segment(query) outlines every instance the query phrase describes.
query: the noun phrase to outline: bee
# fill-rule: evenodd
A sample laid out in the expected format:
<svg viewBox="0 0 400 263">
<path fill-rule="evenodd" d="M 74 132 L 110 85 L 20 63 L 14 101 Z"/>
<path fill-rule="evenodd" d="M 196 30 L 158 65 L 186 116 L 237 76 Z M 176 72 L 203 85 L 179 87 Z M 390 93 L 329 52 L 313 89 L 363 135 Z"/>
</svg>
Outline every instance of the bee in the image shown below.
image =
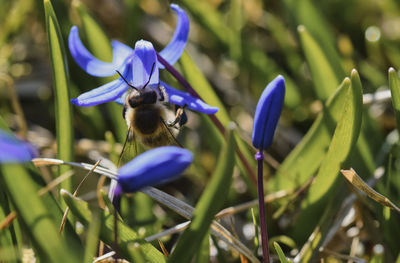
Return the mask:
<svg viewBox="0 0 400 263">
<path fill-rule="evenodd" d="M 122 114 L 128 126 L 127 141 L 131 142 L 137 140 L 141 142 L 146 148 L 153 148 L 161 146 L 172 145 L 183 146 L 175 139 L 180 129 L 187 121 L 186 113 L 184 111 L 185 106 L 181 107 L 177 106 L 174 120 L 170 122 L 165 121 L 172 115 L 163 103 L 168 101 L 168 95 L 162 85 L 158 84 L 157 88 L 153 88 L 148 85 L 152 75 L 155 64 L 153 65 L 149 79 L 142 88 L 138 89 L 132 85 L 124 78 L 120 72 L 117 72 L 132 90 L 126 95 Z"/>
</svg>

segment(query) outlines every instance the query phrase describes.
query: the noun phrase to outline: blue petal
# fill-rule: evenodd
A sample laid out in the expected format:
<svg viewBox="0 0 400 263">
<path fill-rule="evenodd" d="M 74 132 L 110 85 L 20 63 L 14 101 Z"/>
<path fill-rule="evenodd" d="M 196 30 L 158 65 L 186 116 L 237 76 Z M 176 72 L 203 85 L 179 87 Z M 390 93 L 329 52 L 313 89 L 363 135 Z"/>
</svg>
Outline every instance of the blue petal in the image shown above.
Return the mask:
<svg viewBox="0 0 400 263">
<path fill-rule="evenodd" d="M 258 102 L 254 118 L 252 141 L 253 145 L 258 149 L 265 149 L 269 148 L 272 143 L 273 138 L 274 134 L 281 112 L 284 99 L 285 91 L 285 85 L 284 78 L 280 75 L 270 82 L 263 92 Z"/>
<path fill-rule="evenodd" d="M 166 146 L 150 150 L 140 155 L 125 165 L 121 167 L 118 173 L 118 181 L 125 193 L 126 192 L 133 192 L 148 186 L 159 185 L 177 177 L 189 166 L 193 159 L 193 156 L 191 152 L 185 149 L 173 146 Z"/>
<path fill-rule="evenodd" d="M 128 85 L 121 79 L 117 79 L 97 88 L 82 94 L 76 99 L 71 99 L 71 103 L 72 103 L 78 106 L 94 106 L 102 103 L 109 102 L 115 100 L 119 97 L 128 89 Z"/>
<path fill-rule="evenodd" d="M 183 52 L 185 48 L 187 41 L 189 33 L 189 20 L 185 12 L 179 6 L 175 4 L 171 4 L 171 8 L 177 13 L 177 23 L 175 31 L 172 39 L 168 45 L 159 53 L 168 63 L 172 65 L 179 59 Z M 163 69 L 165 67 L 158 62 L 159 68 Z"/>
<path fill-rule="evenodd" d="M 131 84 L 135 87 L 139 89 L 143 87 L 150 79 L 149 85 L 153 85 L 153 84 L 157 85 L 159 82 L 159 72 L 157 62 L 157 56 L 153 46 L 151 42 L 142 40 L 136 42 L 135 46 L 134 53 L 132 60 L 132 70 L 133 78 Z"/>
<path fill-rule="evenodd" d="M 19 140 L 10 134 L 0 129 L 0 163 L 19 163 L 28 162 L 32 160 L 32 158 L 36 157 L 37 153 L 33 146 L 29 144 Z"/>
<path fill-rule="evenodd" d="M 168 102 L 171 103 L 181 106 L 187 105 L 188 109 L 196 111 L 207 114 L 214 114 L 219 110 L 217 107 L 213 107 L 207 104 L 200 99 L 194 97 L 187 93 L 173 88 L 167 84 L 163 82 L 160 82 L 161 85 L 164 86 L 165 91 L 168 95 Z"/>
<path fill-rule="evenodd" d="M 122 95 L 116 99 L 115 102 L 121 105 L 124 105 L 125 103 L 124 99 L 123 101 L 123 96 Z"/>
<path fill-rule="evenodd" d="M 113 101 L 117 99 L 123 95 L 129 87 L 125 81 L 121 77 L 115 80 L 82 94 L 76 99 L 71 99 L 71 103 L 72 103 L 78 106 L 94 106 L 103 103 Z M 131 65 L 129 63 L 124 70 L 123 74 L 126 79 L 131 79 L 132 75 Z"/>
<path fill-rule="evenodd" d="M 79 37 L 78 28 L 75 26 L 73 26 L 70 31 L 68 42 L 69 49 L 72 56 L 80 67 L 88 73 L 94 76 L 102 77 L 115 75 L 117 70 L 123 71 L 124 62 L 128 57 L 133 52 L 132 49 L 121 43 L 117 41 L 112 41 L 113 49 L 113 62 L 109 63 L 101 61 L 94 57 L 85 47 L 81 41 Z"/>
<path fill-rule="evenodd" d="M 112 64 L 118 65 L 122 65 L 127 59 L 129 56 L 133 55 L 134 50 L 130 47 L 122 43 L 117 40 L 112 40 L 111 45 L 112 43 L 113 55 L 113 60 Z M 124 70 L 120 68 L 119 70 L 122 71 Z M 117 69 L 114 69 L 114 73 L 115 75 L 115 70 Z"/>
</svg>

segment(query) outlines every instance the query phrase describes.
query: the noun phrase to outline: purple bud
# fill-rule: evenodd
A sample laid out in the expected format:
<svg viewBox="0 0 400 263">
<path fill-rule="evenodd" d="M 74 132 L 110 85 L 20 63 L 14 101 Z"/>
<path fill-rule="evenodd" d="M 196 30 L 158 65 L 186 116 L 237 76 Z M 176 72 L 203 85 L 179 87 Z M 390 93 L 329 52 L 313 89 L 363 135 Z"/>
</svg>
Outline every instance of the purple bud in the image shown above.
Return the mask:
<svg viewBox="0 0 400 263">
<path fill-rule="evenodd" d="M 265 149 L 269 148 L 272 143 L 273 138 L 274 134 L 281 112 L 284 99 L 285 91 L 285 85 L 284 78 L 280 75 L 267 85 L 258 102 L 254 118 L 252 141 L 253 145 L 258 149 Z"/>
<path fill-rule="evenodd" d="M 152 186 L 161 184 L 176 178 L 190 165 L 193 159 L 193 154 L 189 151 L 185 149 L 173 146 L 164 146 L 166 147 L 161 147 L 150 150 L 140 155 L 119 169 L 118 182 L 124 192 L 134 192 L 148 186 Z"/>
</svg>

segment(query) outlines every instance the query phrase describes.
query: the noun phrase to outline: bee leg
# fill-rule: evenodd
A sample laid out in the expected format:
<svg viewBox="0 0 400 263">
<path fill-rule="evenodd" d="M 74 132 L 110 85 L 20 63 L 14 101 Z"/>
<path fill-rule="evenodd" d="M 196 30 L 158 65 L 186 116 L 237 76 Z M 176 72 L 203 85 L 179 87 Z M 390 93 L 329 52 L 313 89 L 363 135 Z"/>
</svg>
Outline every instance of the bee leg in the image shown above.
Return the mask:
<svg viewBox="0 0 400 263">
<path fill-rule="evenodd" d="M 157 88 L 159 92 L 160 97 L 159 100 L 160 101 L 164 101 L 165 99 L 165 95 L 164 97 L 165 92 L 164 88 L 161 88 L 159 84 L 157 87 Z"/>
<path fill-rule="evenodd" d="M 181 106 L 176 106 L 176 113 L 175 120 L 167 123 L 168 127 L 174 127 L 178 122 L 180 126 L 184 125 L 187 121 L 187 116 L 183 109 L 185 109 L 187 105 L 185 104 L 184 106 L 180 107 Z"/>
<path fill-rule="evenodd" d="M 127 109 L 127 105 L 126 107 L 125 103 L 122 111 L 122 116 L 125 120 L 125 116 Z"/>
</svg>

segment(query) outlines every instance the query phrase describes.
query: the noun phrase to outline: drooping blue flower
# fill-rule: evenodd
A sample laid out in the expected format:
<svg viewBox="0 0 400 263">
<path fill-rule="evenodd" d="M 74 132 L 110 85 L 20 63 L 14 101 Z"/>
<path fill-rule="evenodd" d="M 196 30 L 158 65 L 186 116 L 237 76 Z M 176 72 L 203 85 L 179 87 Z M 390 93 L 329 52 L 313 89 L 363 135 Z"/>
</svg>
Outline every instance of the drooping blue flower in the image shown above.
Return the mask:
<svg viewBox="0 0 400 263">
<path fill-rule="evenodd" d="M 285 85 L 284 78 L 280 75 L 270 82 L 264 90 L 258 102 L 254 118 L 252 140 L 253 145 L 258 149 L 265 149 L 269 148 L 272 143 L 273 138 L 274 134 L 281 112 L 283 104 L 285 93 Z"/>
<path fill-rule="evenodd" d="M 71 54 L 79 66 L 89 74 L 94 76 L 101 77 L 112 76 L 120 72 L 127 81 L 137 89 L 141 89 L 147 84 L 146 88 L 152 88 L 159 94 L 159 70 L 164 68 L 162 64 L 157 60 L 157 54 L 151 42 L 143 40 L 137 41 L 134 49 L 116 40 L 112 40 L 113 56 L 113 61 L 109 63 L 101 61 L 94 57 L 84 46 L 79 37 L 78 29 L 75 25 L 70 32 L 68 43 Z M 124 100 L 121 98 L 130 87 L 126 83 L 121 77 L 102 86 L 82 94 L 77 98 L 70 101 L 77 106 L 92 106 L 106 102 L 115 101 L 122 104 Z M 177 25 L 174 34 L 170 43 L 158 54 L 170 64 L 174 64 L 178 60 L 185 48 L 189 32 L 189 21 L 187 15 L 178 5 L 171 4 L 171 8 L 178 14 Z M 180 91 L 169 86 L 164 89 L 168 95 L 164 102 L 168 102 L 182 106 L 187 105 L 187 108 L 207 114 L 213 114 L 217 112 L 218 108 L 210 106 L 198 99 L 184 92 Z"/>
<path fill-rule="evenodd" d="M 166 146 L 157 148 L 147 151 L 120 168 L 118 172 L 118 183 L 123 192 L 134 192 L 148 186 L 152 186 L 161 184 L 176 178 L 190 165 L 193 159 L 193 154 L 188 150 L 173 146 Z"/>
<path fill-rule="evenodd" d="M 32 158 L 36 157 L 37 155 L 36 149 L 28 143 L 19 140 L 14 136 L 0 129 L 0 163 L 19 163 L 28 162 L 32 160 Z"/>
</svg>

